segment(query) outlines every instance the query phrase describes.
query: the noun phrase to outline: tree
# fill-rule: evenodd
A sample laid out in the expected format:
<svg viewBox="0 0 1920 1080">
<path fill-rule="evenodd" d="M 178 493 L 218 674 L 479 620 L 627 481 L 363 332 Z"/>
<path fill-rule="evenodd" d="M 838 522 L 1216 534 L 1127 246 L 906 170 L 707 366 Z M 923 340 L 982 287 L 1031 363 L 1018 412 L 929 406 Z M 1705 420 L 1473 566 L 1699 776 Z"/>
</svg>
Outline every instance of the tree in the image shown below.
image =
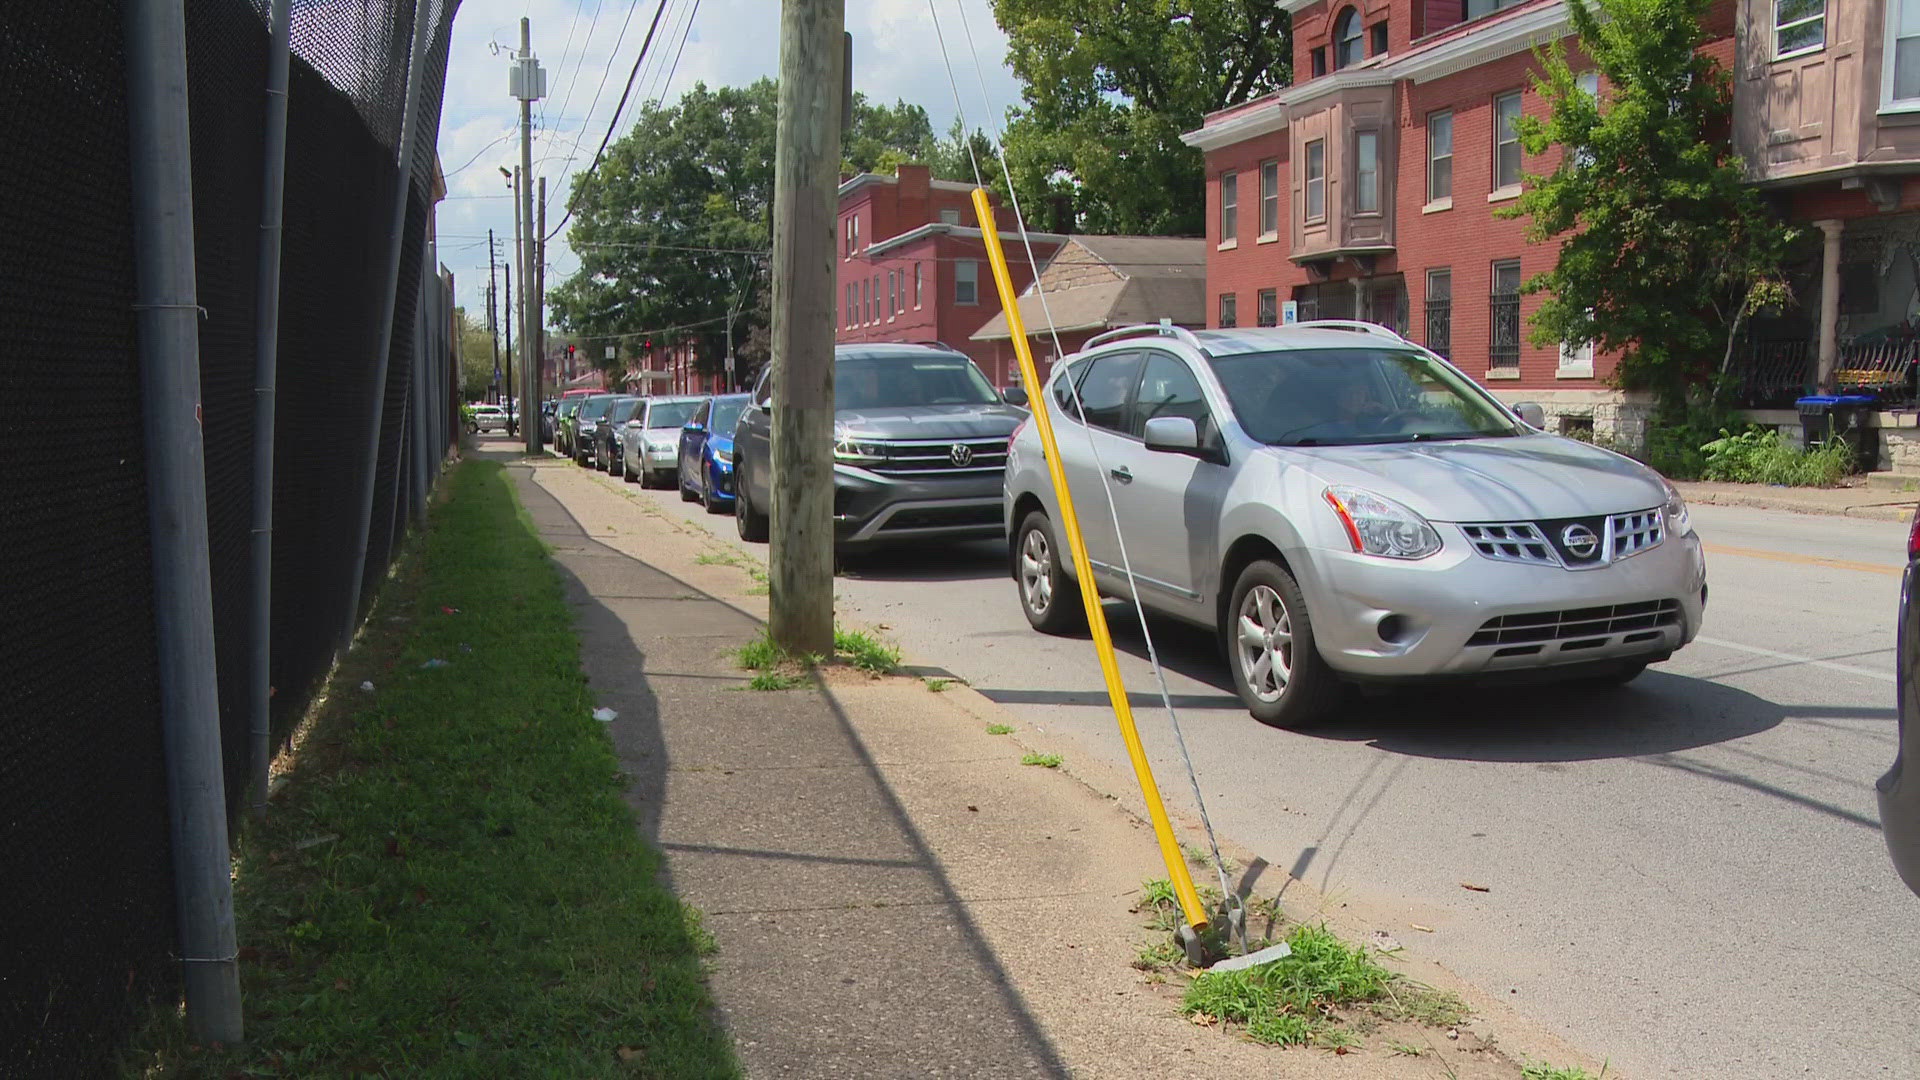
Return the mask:
<svg viewBox="0 0 1920 1080">
<path fill-rule="evenodd" d="M 476 399 L 485 395 L 492 383 L 494 361 L 493 340 L 486 327 L 484 317 L 473 316 L 463 307 L 455 307 L 455 320 L 460 333 L 459 358 L 461 376 L 461 394 L 468 399 Z"/>
<path fill-rule="evenodd" d="M 1531 323 L 1535 344 L 1595 344 L 1621 357 L 1615 378 L 1623 388 L 1654 391 L 1662 414 L 1656 428 L 1684 431 L 1689 413 L 1718 412 L 1714 383 L 1726 371 L 1741 328 L 1754 313 L 1788 298 L 1780 267 L 1793 232 L 1773 215 L 1744 179 L 1743 165 L 1730 146 L 1731 92 L 1729 74 L 1699 49 L 1709 38 L 1702 21 L 1715 0 L 1569 0 L 1569 13 L 1581 47 L 1607 82 L 1603 101 L 1582 90 L 1559 44 L 1544 53 L 1535 86 L 1551 106 L 1548 118 L 1522 117 L 1519 139 L 1530 156 L 1561 147 L 1560 164 L 1547 176 L 1528 175 L 1526 189 L 1508 216 L 1526 216 L 1529 240 L 1563 239 L 1556 266 L 1526 281 L 1524 291 L 1545 296 Z"/>
<path fill-rule="evenodd" d="M 1208 112 L 1252 99 L 1291 84 L 1291 20 L 1278 0 L 993 0 L 996 20 L 1009 37 L 1011 66 L 1025 86 L 1006 133 L 1006 152 L 1015 187 L 1036 224 L 1054 231 L 1197 235 L 1205 232 L 1204 208 L 1192 195 L 1204 185 L 1204 157 L 1178 137 L 1199 127 Z"/>
<path fill-rule="evenodd" d="M 581 260 L 580 270 L 549 294 L 556 325 L 592 344 L 590 360 L 604 366 L 600 342 L 617 336 L 627 343 L 649 334 L 656 344 L 692 339 L 698 368 L 711 374 L 722 370 L 729 313 L 742 375 L 766 359 L 771 295 L 767 274 L 774 168 L 776 83 L 764 78 L 747 87 L 711 89 L 700 83 L 671 106 L 647 105 L 630 133 L 610 146 L 598 170 L 575 181 L 569 204 L 574 216 L 567 240 Z M 887 170 L 901 162 L 925 160 L 941 152 L 923 108 L 916 105 L 875 106 L 856 96 L 854 122 L 843 144 L 849 171 Z"/>
</svg>

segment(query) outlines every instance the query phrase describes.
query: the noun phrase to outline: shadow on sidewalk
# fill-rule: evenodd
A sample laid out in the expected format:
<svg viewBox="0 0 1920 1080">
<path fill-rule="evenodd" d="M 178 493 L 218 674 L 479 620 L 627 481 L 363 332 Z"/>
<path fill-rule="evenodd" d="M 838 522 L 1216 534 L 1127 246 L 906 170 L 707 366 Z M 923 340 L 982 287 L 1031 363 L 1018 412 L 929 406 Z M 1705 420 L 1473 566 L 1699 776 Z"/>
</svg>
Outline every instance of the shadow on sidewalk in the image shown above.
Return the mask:
<svg viewBox="0 0 1920 1080">
<path fill-rule="evenodd" d="M 562 574 L 581 640 L 581 659 L 598 700 L 620 712 L 610 731 L 628 781 L 628 800 L 647 839 L 665 852 L 668 887 L 702 910 L 721 944 L 709 977 L 748 1073 L 799 1075 L 918 1075 L 962 1069 L 966 1076 L 1070 1076 L 831 690 L 816 679 L 811 692 L 751 693 L 730 662 L 714 659 L 717 641 L 737 644 L 759 631 L 759 620 L 703 590 L 593 539 L 565 505 L 533 481 L 533 468 L 509 460 L 517 494 Z"/>
</svg>

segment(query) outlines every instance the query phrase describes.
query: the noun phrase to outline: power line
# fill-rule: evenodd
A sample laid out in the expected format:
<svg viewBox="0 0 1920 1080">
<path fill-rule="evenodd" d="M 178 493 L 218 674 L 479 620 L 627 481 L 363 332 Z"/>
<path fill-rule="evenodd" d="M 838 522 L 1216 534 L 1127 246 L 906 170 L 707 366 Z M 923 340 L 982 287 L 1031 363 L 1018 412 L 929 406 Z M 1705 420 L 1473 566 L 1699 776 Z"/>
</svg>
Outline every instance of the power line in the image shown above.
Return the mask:
<svg viewBox="0 0 1920 1080">
<path fill-rule="evenodd" d="M 603 140 L 585 174 L 590 178 L 602 159 L 605 150 L 618 124 L 619 118 L 633 87 L 634 79 L 650 48 L 661 16 L 664 12 L 668 0 L 660 0 L 641 50 L 629 74 L 627 82 Z M 557 236 L 571 216 L 571 206 L 545 239 L 550 241 Z"/>
<path fill-rule="evenodd" d="M 687 21 L 682 30 L 679 48 L 675 52 L 674 59 L 659 93 L 656 99 L 663 99 L 670 90 L 674 76 L 677 72 L 677 67 L 687 42 L 690 36 L 690 31 L 698 11 L 700 0 L 693 0 L 692 7 Z"/>
<path fill-rule="evenodd" d="M 575 3 L 569 23 L 569 28 L 566 42 L 555 64 L 556 73 L 564 66 L 567 55 L 571 49 L 581 7 Z M 576 61 L 576 73 L 583 64 L 586 52 L 591 40 L 592 27 L 590 23 L 588 39 L 583 43 L 582 50 Z M 547 114 L 547 106 L 551 99 L 542 99 L 538 118 L 543 124 Z M 599 6 L 596 2 L 595 15 L 596 22 Z"/>
</svg>

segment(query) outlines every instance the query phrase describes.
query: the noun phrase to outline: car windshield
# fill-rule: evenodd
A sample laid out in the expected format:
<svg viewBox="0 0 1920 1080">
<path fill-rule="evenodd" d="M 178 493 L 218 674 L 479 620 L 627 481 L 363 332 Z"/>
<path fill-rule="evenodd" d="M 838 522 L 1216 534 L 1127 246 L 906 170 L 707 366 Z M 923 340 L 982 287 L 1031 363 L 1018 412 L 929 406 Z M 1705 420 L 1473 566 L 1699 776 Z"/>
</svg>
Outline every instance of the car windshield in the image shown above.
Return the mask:
<svg viewBox="0 0 1920 1080">
<path fill-rule="evenodd" d="M 597 421 L 605 417 L 616 399 L 612 397 L 604 398 L 590 398 L 582 407 L 579 413 L 580 418 L 587 420 Z"/>
<path fill-rule="evenodd" d="M 722 399 L 716 400 L 708 427 L 710 431 L 732 435 L 747 401 L 743 398 L 730 399 Z"/>
<path fill-rule="evenodd" d="M 613 423 L 618 424 L 623 423 L 632 418 L 642 404 L 641 399 L 630 399 L 617 402 L 611 413 L 611 419 Z"/>
<path fill-rule="evenodd" d="M 1208 358 L 1246 434 L 1264 444 L 1288 446 L 1352 445 L 1507 437 L 1520 433 L 1513 420 L 1455 372 L 1434 358 L 1413 350 L 1384 348 L 1291 349 L 1289 350 Z"/>
<path fill-rule="evenodd" d="M 1000 400 L 989 382 L 966 356 L 904 356 L 847 358 L 836 361 L 834 388 L 836 409 L 851 410 L 918 406 L 991 404 Z"/>
<path fill-rule="evenodd" d="M 650 429 L 682 427 L 697 409 L 702 402 L 695 401 L 676 401 L 656 403 L 648 410 L 646 426 Z"/>
</svg>

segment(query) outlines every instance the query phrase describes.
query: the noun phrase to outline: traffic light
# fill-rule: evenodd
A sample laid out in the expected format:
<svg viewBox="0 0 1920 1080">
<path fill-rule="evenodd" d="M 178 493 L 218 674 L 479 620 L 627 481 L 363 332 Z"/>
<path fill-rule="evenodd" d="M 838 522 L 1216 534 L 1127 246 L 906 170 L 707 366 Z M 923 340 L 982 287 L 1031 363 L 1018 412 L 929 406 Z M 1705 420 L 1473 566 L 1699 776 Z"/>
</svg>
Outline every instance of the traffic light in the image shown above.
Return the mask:
<svg viewBox="0 0 1920 1080">
<path fill-rule="evenodd" d="M 570 361 L 574 358 L 576 351 L 576 346 L 572 344 L 568 344 L 566 347 L 566 355 Z"/>
</svg>

